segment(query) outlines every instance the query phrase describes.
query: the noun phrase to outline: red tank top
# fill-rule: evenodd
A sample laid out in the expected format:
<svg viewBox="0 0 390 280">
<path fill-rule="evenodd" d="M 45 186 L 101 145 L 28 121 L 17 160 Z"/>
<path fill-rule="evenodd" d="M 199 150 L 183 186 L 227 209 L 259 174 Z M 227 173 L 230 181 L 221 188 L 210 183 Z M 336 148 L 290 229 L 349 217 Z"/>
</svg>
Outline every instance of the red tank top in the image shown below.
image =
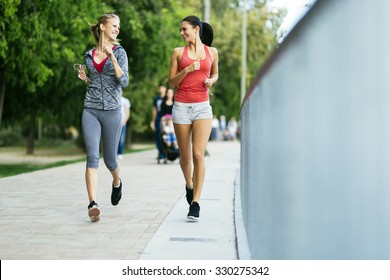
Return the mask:
<svg viewBox="0 0 390 280">
<path fill-rule="evenodd" d="M 206 45 L 204 45 L 206 55 L 206 59 L 200 60 L 200 69 L 193 72 L 187 74 L 185 78 L 180 83 L 174 97 L 175 101 L 186 103 L 197 103 L 206 101 L 209 99 L 208 94 L 208 89 L 203 81 L 210 77 L 210 73 L 213 60 Z M 185 46 L 183 52 L 180 62 L 179 67 L 179 71 L 181 71 L 189 65 L 195 60 L 188 57 L 188 46 Z"/>
<path fill-rule="evenodd" d="M 99 63 L 95 62 L 95 61 L 93 58 L 92 60 L 96 70 L 100 73 L 102 73 L 103 69 L 104 66 L 108 59 L 108 58 L 107 56 L 104 60 Z M 94 59 L 96 49 L 93 49 L 92 52 L 92 56 Z M 112 49 L 113 51 L 115 48 L 115 46 L 113 46 Z"/>
</svg>

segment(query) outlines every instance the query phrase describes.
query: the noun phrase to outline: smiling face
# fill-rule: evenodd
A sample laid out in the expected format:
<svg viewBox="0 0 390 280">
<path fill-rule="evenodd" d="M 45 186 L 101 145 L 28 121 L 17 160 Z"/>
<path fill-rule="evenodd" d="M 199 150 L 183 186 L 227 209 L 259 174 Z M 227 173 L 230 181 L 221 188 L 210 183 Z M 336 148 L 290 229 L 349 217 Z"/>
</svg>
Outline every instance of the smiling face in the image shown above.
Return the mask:
<svg viewBox="0 0 390 280">
<path fill-rule="evenodd" d="M 180 25 L 180 32 L 183 39 L 187 43 L 195 40 L 197 35 L 198 33 L 199 35 L 199 26 L 193 27 L 190 23 L 186 21 L 182 21 Z"/>
<path fill-rule="evenodd" d="M 120 23 L 119 19 L 115 18 L 110 18 L 105 24 L 101 24 L 101 28 L 102 32 L 106 38 L 108 38 L 110 42 L 116 41 L 117 36 L 119 35 L 120 29 Z"/>
</svg>

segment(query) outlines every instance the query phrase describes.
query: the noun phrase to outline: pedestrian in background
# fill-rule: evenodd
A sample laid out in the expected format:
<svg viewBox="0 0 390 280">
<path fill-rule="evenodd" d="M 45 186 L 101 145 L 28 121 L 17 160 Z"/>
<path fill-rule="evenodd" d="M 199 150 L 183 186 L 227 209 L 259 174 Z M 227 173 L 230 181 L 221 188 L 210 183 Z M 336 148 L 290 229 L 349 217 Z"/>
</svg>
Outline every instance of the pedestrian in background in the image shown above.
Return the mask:
<svg viewBox="0 0 390 280">
<path fill-rule="evenodd" d="M 153 100 L 152 115 L 152 120 L 150 124 L 150 125 L 152 129 L 155 133 L 155 140 L 157 151 L 158 151 L 157 160 L 163 159 L 165 157 L 162 145 L 161 132 L 160 121 L 161 123 L 161 105 L 166 94 L 167 90 L 167 89 L 164 85 L 160 85 L 159 88 L 159 95 L 156 95 Z"/>
<path fill-rule="evenodd" d="M 120 139 L 118 149 L 118 153 L 117 155 L 118 159 L 122 159 L 124 151 L 126 140 L 127 127 L 127 123 L 130 117 L 130 109 L 131 105 L 130 100 L 123 96 L 123 91 L 122 93 L 121 101 L 122 105 L 121 107 L 122 121 L 122 126 Z"/>
<path fill-rule="evenodd" d="M 78 71 L 78 77 L 87 84 L 87 88 L 84 101 L 84 107 L 82 115 L 82 127 L 87 157 L 85 176 L 89 202 L 88 209 L 89 218 L 93 222 L 100 220 L 100 210 L 96 201 L 98 180 L 97 170 L 99 163 L 99 150 L 101 137 L 103 145 L 103 155 L 104 163 L 111 173 L 113 178 L 112 186 L 111 201 L 112 205 L 117 205 L 121 199 L 122 193 L 122 182 L 120 178 L 120 171 L 116 157 L 121 130 L 121 92 L 123 87 L 127 87 L 129 82 L 128 73 L 128 60 L 126 52 L 119 44 L 117 39 L 120 29 L 120 20 L 118 16 L 114 14 L 104 14 L 98 18 L 98 23 L 90 27 L 95 40 L 96 46 L 85 54 L 85 63 L 88 75 L 82 66 Z"/>
<path fill-rule="evenodd" d="M 184 176 L 187 202 L 190 204 L 187 218 L 197 220 L 200 216 L 200 207 L 199 202 L 204 182 L 205 174 L 205 154 L 206 148 L 210 135 L 213 115 L 209 99 L 209 89 L 218 79 L 218 53 L 216 48 L 211 47 L 213 36 L 213 31 L 209 23 L 201 22 L 199 18 L 195 16 L 188 16 L 181 21 L 180 26 L 180 33 L 187 46 L 175 48 L 173 51 L 170 64 L 169 83 L 172 88 L 177 87 L 172 113 L 174 126 L 180 152 L 180 165 Z"/>
<path fill-rule="evenodd" d="M 172 115 L 172 111 L 174 102 L 174 90 L 170 88 L 169 88 L 166 93 L 165 98 L 164 96 L 163 101 L 161 104 L 161 116 L 163 119 L 166 114 Z"/>
<path fill-rule="evenodd" d="M 222 139 L 223 140 L 228 140 L 228 137 L 227 124 L 225 115 L 221 115 L 220 118 L 220 128 Z"/>
<path fill-rule="evenodd" d="M 210 140 L 216 140 L 218 139 L 219 127 L 219 121 L 216 115 L 213 116 L 212 125 L 212 129 L 210 137 Z"/>
<path fill-rule="evenodd" d="M 235 117 L 231 117 L 228 123 L 227 128 L 228 133 L 229 137 L 229 140 L 236 140 L 237 138 L 237 134 L 238 124 L 236 120 L 235 121 Z"/>
</svg>

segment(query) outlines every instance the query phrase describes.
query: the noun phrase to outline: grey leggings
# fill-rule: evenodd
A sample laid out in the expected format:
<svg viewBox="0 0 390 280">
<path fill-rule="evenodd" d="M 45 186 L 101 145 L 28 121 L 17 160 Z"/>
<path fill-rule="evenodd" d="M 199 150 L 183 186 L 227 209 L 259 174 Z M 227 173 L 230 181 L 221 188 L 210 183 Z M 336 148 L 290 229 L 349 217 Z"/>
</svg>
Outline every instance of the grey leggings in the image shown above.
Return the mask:
<svg viewBox="0 0 390 280">
<path fill-rule="evenodd" d="M 84 108 L 82 116 L 82 126 L 83 134 L 87 156 L 87 168 L 98 168 L 99 162 L 99 156 L 100 138 L 102 138 L 104 163 L 111 172 L 119 166 L 116 159 L 121 130 L 121 111 L 106 111 L 87 108 Z"/>
</svg>

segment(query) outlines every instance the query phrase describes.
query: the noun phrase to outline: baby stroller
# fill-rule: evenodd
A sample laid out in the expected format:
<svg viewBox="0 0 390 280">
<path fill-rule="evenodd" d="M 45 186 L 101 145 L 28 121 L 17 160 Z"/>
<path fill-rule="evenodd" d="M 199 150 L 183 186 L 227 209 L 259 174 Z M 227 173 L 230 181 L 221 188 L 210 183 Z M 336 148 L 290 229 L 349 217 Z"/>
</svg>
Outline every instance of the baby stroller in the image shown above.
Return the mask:
<svg viewBox="0 0 390 280">
<path fill-rule="evenodd" d="M 160 160 L 162 160 L 166 164 L 168 160 L 173 161 L 177 159 L 180 155 L 174 130 L 172 119 L 172 115 L 168 114 L 165 114 L 161 119 L 160 125 L 161 127 L 162 149 L 165 156 L 163 159 L 158 159 L 158 164 L 160 164 Z"/>
</svg>

